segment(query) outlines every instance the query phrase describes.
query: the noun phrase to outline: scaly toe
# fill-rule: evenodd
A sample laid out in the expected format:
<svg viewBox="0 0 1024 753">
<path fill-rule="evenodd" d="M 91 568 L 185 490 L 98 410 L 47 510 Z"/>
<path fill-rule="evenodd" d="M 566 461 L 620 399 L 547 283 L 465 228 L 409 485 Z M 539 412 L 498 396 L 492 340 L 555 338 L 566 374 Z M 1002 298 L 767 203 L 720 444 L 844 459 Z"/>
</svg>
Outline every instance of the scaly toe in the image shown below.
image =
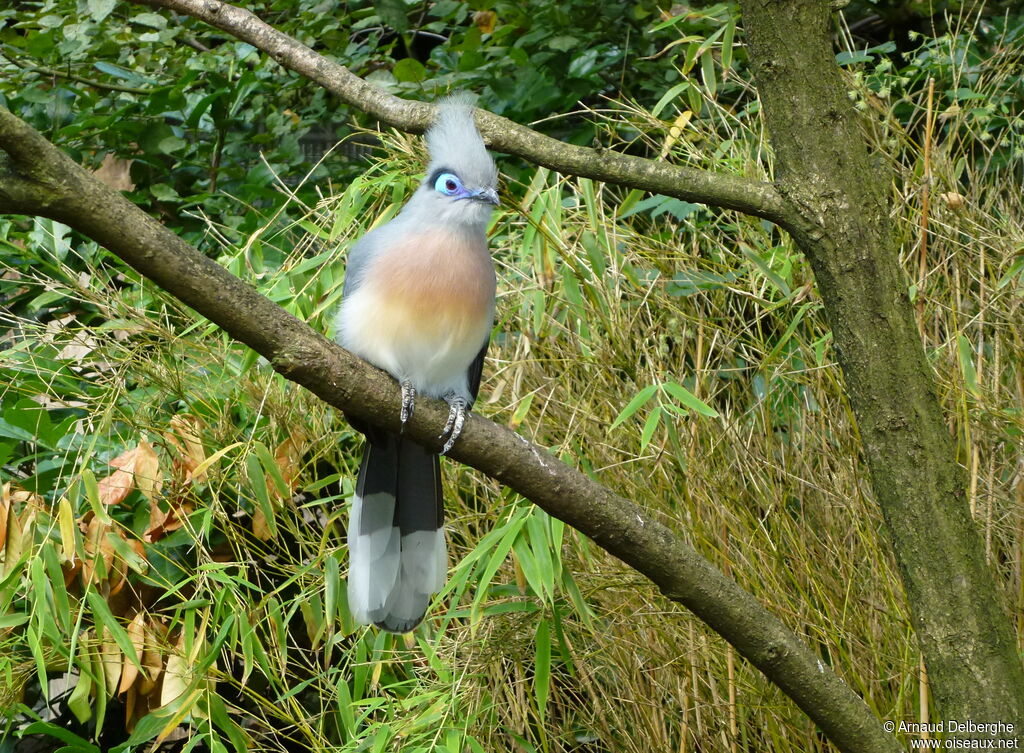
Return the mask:
<svg viewBox="0 0 1024 753">
<path fill-rule="evenodd" d="M 465 398 L 452 394 L 446 394 L 444 398 L 450 407 L 448 419 L 444 428 L 439 438 L 444 439 L 447 435 L 447 440 L 439 454 L 444 455 L 450 450 L 461 433 L 467 413 Z"/>
<path fill-rule="evenodd" d="M 401 383 L 402 397 L 402 404 L 400 416 L 402 431 L 404 431 L 405 426 L 412 416 L 414 411 L 415 403 L 415 389 L 410 380 L 403 380 Z"/>
<path fill-rule="evenodd" d="M 460 409 L 458 404 L 453 402 L 449 404 L 450 408 L 446 423 L 442 431 L 438 436 L 439 440 L 445 438 L 454 428 Z"/>
</svg>

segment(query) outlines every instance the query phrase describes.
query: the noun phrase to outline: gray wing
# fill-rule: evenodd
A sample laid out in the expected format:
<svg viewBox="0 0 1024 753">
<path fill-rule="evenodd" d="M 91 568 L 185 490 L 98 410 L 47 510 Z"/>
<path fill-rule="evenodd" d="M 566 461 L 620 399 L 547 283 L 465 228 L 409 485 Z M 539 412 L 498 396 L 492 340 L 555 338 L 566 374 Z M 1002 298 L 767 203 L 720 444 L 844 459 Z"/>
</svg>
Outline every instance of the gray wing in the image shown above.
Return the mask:
<svg viewBox="0 0 1024 753">
<path fill-rule="evenodd" d="M 395 231 L 396 218 L 362 236 L 349 250 L 346 269 L 346 275 L 343 290 L 343 298 L 356 290 L 362 281 L 369 264 L 379 251 L 387 245 L 388 237 Z"/>
<path fill-rule="evenodd" d="M 477 397 L 482 376 L 483 365 L 489 344 L 489 335 L 478 354 L 474 360 L 470 365 L 468 371 L 468 385 L 471 398 L 471 406 Z"/>
<path fill-rule="evenodd" d="M 342 308 L 348 296 L 356 290 L 362 282 L 370 262 L 382 246 L 382 237 L 390 223 L 368 233 L 355 242 L 349 250 L 342 296 Z M 371 441 L 381 441 L 386 435 L 371 425 L 358 420 L 346 413 L 346 417 L 350 424 L 358 431 L 368 436 Z M 339 336 L 335 331 L 335 337 Z"/>
<path fill-rule="evenodd" d="M 361 282 L 369 261 L 373 257 L 373 252 L 377 245 L 376 241 L 373 237 L 377 231 L 372 231 L 358 240 L 350 249 L 348 255 L 343 293 L 343 299 L 357 288 Z"/>
</svg>

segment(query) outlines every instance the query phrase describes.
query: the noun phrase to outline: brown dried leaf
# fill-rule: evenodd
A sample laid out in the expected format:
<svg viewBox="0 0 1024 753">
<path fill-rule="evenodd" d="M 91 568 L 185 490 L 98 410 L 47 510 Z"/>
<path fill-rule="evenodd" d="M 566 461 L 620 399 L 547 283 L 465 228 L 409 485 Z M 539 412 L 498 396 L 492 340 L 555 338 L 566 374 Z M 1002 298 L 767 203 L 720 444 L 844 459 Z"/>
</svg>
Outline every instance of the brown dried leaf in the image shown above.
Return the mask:
<svg viewBox="0 0 1024 753">
<path fill-rule="evenodd" d="M 133 191 L 135 186 L 130 177 L 130 168 L 133 160 L 124 160 L 111 153 L 106 153 L 100 167 L 93 172 L 96 178 L 111 188 L 118 191 Z"/>
<path fill-rule="evenodd" d="M 940 197 L 950 209 L 957 210 L 962 208 L 966 202 L 965 196 L 955 191 L 951 191 L 940 194 Z"/>
<path fill-rule="evenodd" d="M 274 459 L 288 490 L 290 497 L 297 486 L 302 456 L 304 449 L 305 437 L 299 432 L 292 432 L 289 437 L 276 447 Z M 267 485 L 272 495 L 280 499 L 281 496 L 276 485 L 268 478 Z"/>
<path fill-rule="evenodd" d="M 5 545 L 3 551 L 3 565 L 0 569 L 0 580 L 11 572 L 22 555 L 23 549 L 22 526 L 12 504 L 9 502 L 4 506 L 6 510 L 5 519 Z"/>
<path fill-rule="evenodd" d="M 44 503 L 43 499 L 37 494 L 21 489 L 15 489 L 11 491 L 10 496 L 12 503 L 20 504 L 24 504 L 26 508 L 40 509 Z"/>
<path fill-rule="evenodd" d="M 488 34 L 493 32 L 496 25 L 497 15 L 494 11 L 486 10 L 475 11 L 472 19 L 474 24 L 478 27 L 481 33 Z"/>
<path fill-rule="evenodd" d="M 144 647 L 141 657 L 141 662 L 145 671 L 142 675 L 142 679 L 138 684 L 138 690 L 141 695 L 147 695 L 153 691 L 161 674 L 163 667 L 163 662 L 156 633 L 152 625 L 147 625 L 144 632 Z"/>
<path fill-rule="evenodd" d="M 137 486 L 146 498 L 152 501 L 155 494 L 159 492 L 162 482 L 160 476 L 159 461 L 152 446 L 145 440 L 141 440 L 136 447 L 126 451 L 108 463 L 116 469 L 114 473 L 99 481 L 100 500 L 107 506 L 120 503 Z"/>
<path fill-rule="evenodd" d="M 183 633 L 173 652 L 168 656 L 160 696 L 160 707 L 167 705 L 186 692 L 188 685 L 189 663 L 188 658 L 184 655 L 185 643 Z"/>
<path fill-rule="evenodd" d="M 109 698 L 117 694 L 122 667 L 122 653 L 111 633 L 104 626 L 102 633 L 100 651 L 100 657 L 104 675 L 106 693 Z"/>
<path fill-rule="evenodd" d="M 112 541 L 112 537 L 117 534 L 111 532 L 104 538 L 103 547 L 103 552 L 104 560 L 107 561 L 107 553 L 109 550 L 110 562 L 110 567 L 108 573 L 108 578 L 109 586 L 108 597 L 112 597 L 121 591 L 127 581 L 128 565 L 123 559 L 114 557 L 115 550 Z"/>
<path fill-rule="evenodd" d="M 151 507 L 150 524 L 143 537 L 146 542 L 154 542 L 183 526 L 184 519 L 194 511 L 193 505 L 184 502 L 176 507 L 172 505 L 165 513 L 155 504 Z"/>
<path fill-rule="evenodd" d="M 257 507 L 253 515 L 251 528 L 254 536 L 261 541 L 268 541 L 273 537 L 262 508 Z"/>
<path fill-rule="evenodd" d="M 76 577 L 82 572 L 84 563 L 82 559 L 76 558 L 75 562 L 65 562 L 61 564 L 61 568 L 64 580 L 65 588 L 70 588 Z"/>
<path fill-rule="evenodd" d="M 98 481 L 98 485 L 100 501 L 107 506 L 118 504 L 134 489 L 134 475 L 129 471 L 119 468 L 112 474 Z"/>
<path fill-rule="evenodd" d="M 135 711 L 137 706 L 138 692 L 136 687 L 133 686 L 128 688 L 124 699 L 125 713 L 125 729 L 129 734 L 134 731 L 134 728 L 138 720 L 135 716 Z"/>
<path fill-rule="evenodd" d="M 0 568 L 0 579 L 12 572 L 15 566 L 24 553 L 25 542 L 30 540 L 36 516 L 43 503 L 38 495 L 12 487 L 11 483 L 5 483 L 0 490 L 0 553 L 4 562 Z M 15 508 L 20 505 L 22 508 L 20 516 Z"/>
<path fill-rule="evenodd" d="M 106 541 L 107 526 L 97 517 L 93 516 L 89 521 L 83 544 L 85 556 L 82 568 L 82 575 L 83 583 L 91 584 L 99 569 L 98 578 L 106 578 L 110 572 L 113 556 L 112 549 Z M 97 560 L 101 563 L 98 569 Z"/>
<path fill-rule="evenodd" d="M 143 439 L 139 443 L 136 449 L 137 452 L 134 469 L 135 482 L 140 492 L 152 503 L 161 490 L 162 480 L 158 458 L 151 444 Z"/>
<path fill-rule="evenodd" d="M 143 657 L 145 641 L 145 612 L 139 611 L 129 624 L 126 631 L 138 657 Z M 125 655 L 123 663 L 120 686 L 117 693 L 124 693 L 132 687 L 139 675 L 139 667 Z M 131 714 L 126 711 L 126 720 L 131 718 Z"/>
<path fill-rule="evenodd" d="M 206 456 L 200 438 L 200 422 L 196 417 L 183 414 L 172 417 L 170 424 L 171 430 L 164 434 L 167 443 L 179 452 L 178 457 L 174 460 L 186 469 L 184 481 L 193 480 L 192 472 L 204 461 Z M 206 471 L 202 470 L 193 479 L 200 482 L 205 479 Z"/>
<path fill-rule="evenodd" d="M 10 490 L 10 483 L 5 483 L 0 490 L 0 552 L 2 552 L 7 538 L 8 518 L 11 509 Z"/>
</svg>

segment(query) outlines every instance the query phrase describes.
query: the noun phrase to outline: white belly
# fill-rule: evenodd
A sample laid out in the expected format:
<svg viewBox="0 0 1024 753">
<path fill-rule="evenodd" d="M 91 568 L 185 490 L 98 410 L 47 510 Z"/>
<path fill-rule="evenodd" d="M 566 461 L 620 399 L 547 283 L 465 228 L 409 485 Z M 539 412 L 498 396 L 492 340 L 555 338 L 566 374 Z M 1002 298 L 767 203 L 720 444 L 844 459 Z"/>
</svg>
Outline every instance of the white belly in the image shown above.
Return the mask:
<svg viewBox="0 0 1024 753">
<path fill-rule="evenodd" d="M 484 235 L 434 228 L 421 228 L 371 257 L 358 285 L 347 294 L 337 317 L 336 335 L 340 345 L 393 375 L 398 381 L 410 380 L 419 392 L 440 398 L 450 391 L 470 400 L 467 371 L 488 337 L 494 314 L 495 274 Z M 378 241 L 386 245 L 390 240 L 386 234 Z"/>
<path fill-rule="evenodd" d="M 488 309 L 482 316 L 468 317 L 465 311 L 438 309 L 431 312 L 422 310 L 411 302 L 399 300 L 393 295 L 381 295 L 372 285 L 364 284 L 344 300 L 337 319 L 337 334 L 340 345 L 388 372 L 399 381 L 408 379 L 423 394 L 440 397 L 451 390 L 469 400 L 468 369 L 486 340 L 491 324 L 492 312 Z"/>
</svg>

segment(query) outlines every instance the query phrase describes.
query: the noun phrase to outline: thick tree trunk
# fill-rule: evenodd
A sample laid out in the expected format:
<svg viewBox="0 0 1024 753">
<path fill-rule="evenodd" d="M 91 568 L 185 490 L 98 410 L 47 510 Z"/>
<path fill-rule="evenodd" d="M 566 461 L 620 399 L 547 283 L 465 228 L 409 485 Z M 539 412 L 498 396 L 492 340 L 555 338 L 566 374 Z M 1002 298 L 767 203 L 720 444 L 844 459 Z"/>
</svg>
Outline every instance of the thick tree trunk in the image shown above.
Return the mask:
<svg viewBox="0 0 1024 753">
<path fill-rule="evenodd" d="M 832 53 L 829 6 L 821 0 L 741 0 L 743 18 L 769 133 L 776 155 L 777 187 L 789 206 L 788 230 L 811 262 L 831 325 L 839 361 L 859 427 L 874 492 L 886 520 L 933 691 L 943 719 L 1014 723 L 1018 735 L 1024 726 L 1024 671 L 1017 655 L 1010 622 L 1003 609 L 966 501 L 964 476 L 935 394 L 933 378 L 916 326 L 889 219 L 888 186 L 883 170 L 870 158 L 858 119 Z"/>
</svg>

